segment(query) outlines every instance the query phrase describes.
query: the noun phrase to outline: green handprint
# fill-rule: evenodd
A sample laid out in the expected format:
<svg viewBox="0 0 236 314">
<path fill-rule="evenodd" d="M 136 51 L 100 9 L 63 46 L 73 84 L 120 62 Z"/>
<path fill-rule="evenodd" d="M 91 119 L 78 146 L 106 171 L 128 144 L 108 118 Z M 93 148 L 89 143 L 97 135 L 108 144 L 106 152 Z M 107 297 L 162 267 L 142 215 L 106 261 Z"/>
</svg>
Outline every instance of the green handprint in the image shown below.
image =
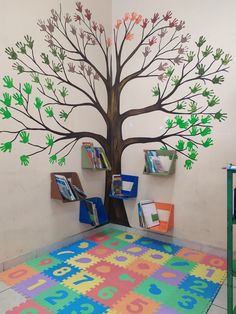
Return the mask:
<svg viewBox="0 0 236 314">
<path fill-rule="evenodd" d="M 172 86 L 177 86 L 181 83 L 180 82 L 179 76 L 175 76 L 171 79 L 172 83 Z"/>
<path fill-rule="evenodd" d="M 200 91 L 201 91 L 202 87 L 201 88 L 201 84 L 197 83 L 192 87 L 189 87 L 191 91 L 191 93 L 195 94 L 196 93 Z"/>
<path fill-rule="evenodd" d="M 202 64 L 201 64 L 197 65 L 197 67 L 198 72 L 195 73 L 200 76 L 204 75 L 206 70 L 205 69 L 206 66 Z"/>
<path fill-rule="evenodd" d="M 66 161 L 65 157 L 63 157 L 58 160 L 58 165 L 61 166 L 65 165 Z"/>
<path fill-rule="evenodd" d="M 198 156 L 198 152 L 196 150 L 192 149 L 190 152 L 190 154 L 188 154 L 188 157 L 192 160 L 196 160 L 197 156 Z"/>
<path fill-rule="evenodd" d="M 32 92 L 32 85 L 29 83 L 25 83 L 24 86 L 23 91 L 28 95 L 30 95 Z"/>
<path fill-rule="evenodd" d="M 212 83 L 215 84 L 222 84 L 224 81 L 224 76 L 216 76 L 212 79 Z"/>
<path fill-rule="evenodd" d="M 177 145 L 176 146 L 177 149 L 181 151 L 185 149 L 185 142 L 183 140 L 179 140 Z"/>
<path fill-rule="evenodd" d="M 21 155 L 23 156 L 20 156 L 21 165 L 26 166 L 30 165 L 29 164 L 29 156 L 25 155 Z"/>
<path fill-rule="evenodd" d="M 211 116 L 209 115 L 205 116 L 202 116 L 201 121 L 202 124 L 207 124 L 211 122 Z"/>
<path fill-rule="evenodd" d="M 54 136 L 53 138 L 52 134 L 47 134 L 46 138 L 47 142 L 46 143 L 47 146 L 51 146 L 51 148 L 54 144 Z"/>
<path fill-rule="evenodd" d="M 176 108 L 177 110 L 181 110 L 186 108 L 186 104 L 183 100 L 182 102 L 178 102 Z"/>
<path fill-rule="evenodd" d="M 186 160 L 185 163 L 184 167 L 188 170 L 192 169 L 193 161 L 191 160 Z"/>
<path fill-rule="evenodd" d="M 160 95 L 160 90 L 159 86 L 154 86 L 151 91 L 152 91 L 153 96 L 156 97 Z"/>
<path fill-rule="evenodd" d="M 3 100 L 0 100 L 2 103 L 9 107 L 10 105 L 11 107 L 12 95 L 11 97 L 8 93 L 4 93 L 3 96 Z"/>
<path fill-rule="evenodd" d="M 223 49 L 218 48 L 218 50 L 217 48 L 215 54 L 213 54 L 214 60 L 216 60 L 216 61 L 220 59 L 224 53 Z"/>
<path fill-rule="evenodd" d="M 65 60 L 66 56 L 66 54 L 64 50 L 62 49 L 60 49 L 60 52 L 58 54 L 59 59 L 63 61 Z"/>
<path fill-rule="evenodd" d="M 195 145 L 192 141 L 188 141 L 187 146 L 187 148 L 190 152 L 192 150 Z"/>
<path fill-rule="evenodd" d="M 47 113 L 47 117 L 50 118 L 54 117 L 54 115 L 53 108 L 51 107 L 46 107 L 45 112 Z"/>
<path fill-rule="evenodd" d="M 10 153 L 12 149 L 12 142 L 4 142 L 6 143 L 2 143 L 0 147 L 0 150 L 3 152 L 9 152 Z"/>
<path fill-rule="evenodd" d="M 55 154 L 53 155 L 51 155 L 49 159 L 49 161 L 51 164 L 55 164 L 53 163 L 57 162 L 57 155 Z"/>
<path fill-rule="evenodd" d="M 18 52 L 22 54 L 26 54 L 27 53 L 26 49 L 26 45 L 21 42 L 17 42 L 16 45 L 16 47 L 20 50 Z"/>
<path fill-rule="evenodd" d="M 32 80 L 32 82 L 39 84 L 40 82 L 39 75 L 37 73 L 33 73 L 31 74 Z"/>
<path fill-rule="evenodd" d="M 202 51 L 202 53 L 203 57 L 207 57 L 209 55 L 213 52 L 213 47 L 208 45 L 208 47 L 207 45 L 204 51 Z"/>
<path fill-rule="evenodd" d="M 165 151 L 167 150 L 167 147 L 166 146 L 162 146 L 161 145 L 160 150 Z"/>
<path fill-rule="evenodd" d="M 233 60 L 231 55 L 227 54 L 224 56 L 225 57 L 221 59 L 222 65 L 228 65 L 228 63 L 229 63 Z"/>
<path fill-rule="evenodd" d="M 67 113 L 63 110 L 61 110 L 59 116 L 62 120 L 63 118 L 65 122 L 66 121 L 69 115 L 68 113 Z"/>
<path fill-rule="evenodd" d="M 174 126 L 174 121 L 170 119 L 169 118 L 166 122 L 166 128 L 169 129 L 173 128 Z"/>
<path fill-rule="evenodd" d="M 60 93 L 63 98 L 65 99 L 65 97 L 69 95 L 68 89 L 64 87 L 60 90 L 59 91 Z"/>
<path fill-rule="evenodd" d="M 46 81 L 47 85 L 44 86 L 49 90 L 53 90 L 54 84 L 54 82 L 50 79 L 48 78 L 44 81 Z"/>
<path fill-rule="evenodd" d="M 202 96 L 207 97 L 208 98 L 213 96 L 214 95 L 214 91 L 212 90 L 208 90 L 207 88 L 203 90 L 205 91 L 202 92 Z"/>
<path fill-rule="evenodd" d="M 208 147 L 213 145 L 213 140 L 211 138 L 207 138 L 207 140 L 206 141 L 202 141 L 202 143 L 203 147 L 208 148 Z"/>
<path fill-rule="evenodd" d="M 6 54 L 10 57 L 7 57 L 12 60 L 17 60 L 18 59 L 18 55 L 17 54 L 14 50 L 13 48 L 9 47 L 5 49 Z"/>
<path fill-rule="evenodd" d="M 15 93 L 13 96 L 13 97 L 16 101 L 17 102 L 16 105 L 23 105 L 24 104 L 24 100 L 22 94 Z"/>
<path fill-rule="evenodd" d="M 200 133 L 202 137 L 203 137 L 212 133 L 212 132 L 211 128 L 207 127 L 203 128 L 205 129 L 200 129 Z"/>
<path fill-rule="evenodd" d="M 44 52 L 43 54 L 42 52 L 41 57 L 43 61 L 42 62 L 47 65 L 51 64 L 50 63 L 48 55 L 47 56 Z"/>
<path fill-rule="evenodd" d="M 175 118 L 176 122 L 179 127 L 179 128 L 184 129 L 186 129 L 187 128 L 189 124 L 188 125 L 188 121 L 184 121 L 182 117 L 180 116 L 176 116 Z"/>
<path fill-rule="evenodd" d="M 220 103 L 220 98 L 216 96 L 213 96 L 212 98 L 207 101 L 209 107 L 212 107 Z"/>
<path fill-rule="evenodd" d="M 37 107 L 35 108 L 39 110 L 39 108 L 40 110 L 43 104 L 43 101 L 38 97 L 36 97 L 35 99 L 34 106 Z"/>
<path fill-rule="evenodd" d="M 192 127 L 191 132 L 190 130 L 190 135 L 192 136 L 196 136 L 200 133 L 198 133 L 198 128 L 196 127 Z"/>
<path fill-rule="evenodd" d="M 21 74 L 25 72 L 25 70 L 23 66 L 17 62 L 13 64 L 12 68 L 16 71 L 18 71 L 18 74 Z"/>
<path fill-rule="evenodd" d="M 188 120 L 191 125 L 196 124 L 194 123 L 198 122 L 199 119 L 197 115 L 192 114 L 189 120 Z"/>
<path fill-rule="evenodd" d="M 167 77 L 171 77 L 174 72 L 174 68 L 170 66 L 170 67 L 167 68 L 165 72 L 165 74 Z"/>
<path fill-rule="evenodd" d="M 3 116 L 2 119 L 10 119 L 12 116 L 9 110 L 8 111 L 8 107 L 4 107 L 6 108 L 0 108 L 0 114 Z"/>
<path fill-rule="evenodd" d="M 190 51 L 187 55 L 187 61 L 188 63 L 192 62 L 196 54 L 192 51 Z"/>
<path fill-rule="evenodd" d="M 52 68 L 55 73 L 57 73 L 62 72 L 63 68 L 61 63 L 59 63 L 57 64 L 52 61 Z"/>
<path fill-rule="evenodd" d="M 5 76 L 4 75 L 3 80 L 5 84 L 2 86 L 8 88 L 12 88 L 14 86 L 13 82 L 13 78 L 12 78 L 9 76 Z"/>
<path fill-rule="evenodd" d="M 24 36 L 26 43 L 27 46 L 31 49 L 33 49 L 34 41 L 31 36 L 27 35 L 25 36 Z"/>
<path fill-rule="evenodd" d="M 199 40 L 197 41 L 199 42 L 195 42 L 198 48 L 199 47 L 200 48 L 206 41 L 205 37 L 204 36 L 200 36 Z"/>
<path fill-rule="evenodd" d="M 29 137 L 30 133 L 27 133 L 24 131 L 20 132 L 19 134 L 21 138 L 20 143 L 26 144 L 29 143 Z"/>
<path fill-rule="evenodd" d="M 56 57 L 57 57 L 57 47 L 52 47 L 51 50 L 52 55 Z"/>
<path fill-rule="evenodd" d="M 227 119 L 227 113 L 222 113 L 222 110 L 218 111 L 216 114 L 215 112 L 214 119 L 216 119 L 220 122 L 221 122 Z"/>
</svg>

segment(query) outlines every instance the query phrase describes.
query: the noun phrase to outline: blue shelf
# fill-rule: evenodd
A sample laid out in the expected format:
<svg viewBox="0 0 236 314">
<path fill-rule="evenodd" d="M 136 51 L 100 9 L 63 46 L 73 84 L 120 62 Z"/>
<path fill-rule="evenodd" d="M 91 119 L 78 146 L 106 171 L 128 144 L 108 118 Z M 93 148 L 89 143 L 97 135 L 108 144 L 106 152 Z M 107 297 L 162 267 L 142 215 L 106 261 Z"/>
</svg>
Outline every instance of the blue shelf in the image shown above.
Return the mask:
<svg viewBox="0 0 236 314">
<path fill-rule="evenodd" d="M 98 218 L 99 222 L 100 225 L 108 223 L 108 217 L 102 199 L 98 197 L 94 197 L 92 198 L 88 198 L 85 200 L 80 201 L 80 214 L 79 221 L 86 224 L 91 224 L 92 226 L 92 223 L 90 219 L 86 203 L 86 200 L 94 203 L 96 207 L 97 211 Z"/>
<path fill-rule="evenodd" d="M 113 195 L 111 191 L 109 194 L 110 199 L 111 198 L 127 200 L 131 198 L 135 198 L 137 197 L 138 187 L 138 181 L 139 177 L 137 176 L 127 175 L 121 174 L 122 183 L 123 182 L 128 182 L 132 184 L 132 187 L 130 191 L 124 190 L 120 191 L 122 192 L 121 195 Z"/>
</svg>

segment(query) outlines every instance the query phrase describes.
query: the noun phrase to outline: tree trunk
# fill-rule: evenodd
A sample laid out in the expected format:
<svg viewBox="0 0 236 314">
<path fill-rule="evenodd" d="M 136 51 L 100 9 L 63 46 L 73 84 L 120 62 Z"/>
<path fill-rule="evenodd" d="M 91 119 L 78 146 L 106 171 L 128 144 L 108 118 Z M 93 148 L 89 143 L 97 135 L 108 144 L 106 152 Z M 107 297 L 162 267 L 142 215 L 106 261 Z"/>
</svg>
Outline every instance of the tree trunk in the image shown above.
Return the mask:
<svg viewBox="0 0 236 314">
<path fill-rule="evenodd" d="M 107 153 L 106 151 L 108 157 L 111 164 L 111 171 L 107 171 L 106 175 L 105 198 L 105 206 L 108 212 L 110 222 L 120 224 L 126 226 L 130 226 L 128 220 L 123 200 L 121 199 L 115 199 L 108 196 L 111 191 L 112 175 L 115 174 L 121 174 L 122 140 L 122 127 L 119 110 L 120 108 L 120 93 L 118 89 L 116 83 L 112 88 L 110 92 L 108 92 L 108 114 L 109 124 L 107 130 L 107 139 L 109 147 Z"/>
</svg>

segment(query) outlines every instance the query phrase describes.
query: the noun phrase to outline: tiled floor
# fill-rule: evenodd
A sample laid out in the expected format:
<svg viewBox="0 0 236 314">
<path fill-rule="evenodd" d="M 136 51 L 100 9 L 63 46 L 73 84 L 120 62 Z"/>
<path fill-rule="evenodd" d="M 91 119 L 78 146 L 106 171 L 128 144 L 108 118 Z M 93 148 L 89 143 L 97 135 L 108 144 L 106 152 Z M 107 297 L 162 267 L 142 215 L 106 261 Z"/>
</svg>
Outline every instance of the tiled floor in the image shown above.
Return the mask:
<svg viewBox="0 0 236 314">
<path fill-rule="evenodd" d="M 3 282 L 0 281 L 0 314 L 4 314 L 9 310 L 13 308 L 21 303 L 25 302 L 27 299 L 23 296 L 14 290 L 8 285 Z M 227 287 L 225 282 L 224 284 L 221 288 L 211 307 L 208 312 L 210 314 L 227 314 Z M 22 310 L 24 311 L 18 313 L 22 313 L 26 314 L 27 313 L 36 313 L 43 314 L 46 312 L 39 310 L 40 311 L 32 310 L 35 312 L 30 312 Z M 236 300 L 236 278 L 234 278 L 234 300 Z M 116 314 L 116 312 L 108 312 L 114 314 L 112 313 Z M 82 311 L 83 312 L 78 312 L 79 313 L 86 313 Z M 72 313 L 78 313 L 77 312 L 73 311 L 75 312 Z M 121 314 L 127 314 L 125 313 L 121 312 L 123 313 Z M 197 313 L 195 314 L 199 314 L 201 313 Z M 68 313 L 69 314 L 73 312 Z M 90 312 L 85 312 L 88 313 Z M 162 312 L 165 313 L 167 312 Z"/>
</svg>

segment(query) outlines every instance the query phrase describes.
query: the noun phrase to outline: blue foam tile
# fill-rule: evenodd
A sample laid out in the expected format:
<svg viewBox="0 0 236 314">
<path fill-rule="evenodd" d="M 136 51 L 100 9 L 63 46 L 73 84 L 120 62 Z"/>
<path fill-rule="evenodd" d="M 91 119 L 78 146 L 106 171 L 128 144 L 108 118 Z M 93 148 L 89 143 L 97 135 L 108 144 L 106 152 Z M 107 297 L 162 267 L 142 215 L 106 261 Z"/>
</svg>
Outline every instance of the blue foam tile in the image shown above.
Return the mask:
<svg viewBox="0 0 236 314">
<path fill-rule="evenodd" d="M 87 251 L 92 248 L 98 245 L 97 243 L 87 240 L 81 240 L 79 241 L 74 243 L 70 245 L 54 251 L 49 254 L 54 257 L 55 257 L 60 260 L 65 261 L 77 255 Z"/>
<path fill-rule="evenodd" d="M 73 302 L 66 306 L 62 309 L 57 312 L 57 314 L 80 313 L 99 314 L 106 313 L 108 309 L 109 308 L 101 304 L 86 296 L 82 295 L 80 295 L 80 296 L 73 301 Z"/>
<path fill-rule="evenodd" d="M 65 262 L 61 263 L 43 271 L 42 273 L 48 277 L 58 282 L 61 282 L 71 276 L 81 271 L 80 270 L 80 269 L 73 266 L 65 263 L 63 263 Z"/>
<path fill-rule="evenodd" d="M 174 255 L 181 249 L 182 249 L 182 247 L 177 245 L 166 243 L 154 239 L 146 238 L 148 237 L 143 237 L 134 242 L 134 243 L 147 247 L 151 249 L 155 249 L 162 252 Z"/>
<path fill-rule="evenodd" d="M 214 282 L 199 278 L 192 275 L 188 275 L 182 282 L 179 286 L 179 288 L 181 288 L 185 290 L 186 291 L 190 292 L 206 299 L 211 299 L 215 297 L 221 286 L 219 283 L 214 283 Z"/>
</svg>

